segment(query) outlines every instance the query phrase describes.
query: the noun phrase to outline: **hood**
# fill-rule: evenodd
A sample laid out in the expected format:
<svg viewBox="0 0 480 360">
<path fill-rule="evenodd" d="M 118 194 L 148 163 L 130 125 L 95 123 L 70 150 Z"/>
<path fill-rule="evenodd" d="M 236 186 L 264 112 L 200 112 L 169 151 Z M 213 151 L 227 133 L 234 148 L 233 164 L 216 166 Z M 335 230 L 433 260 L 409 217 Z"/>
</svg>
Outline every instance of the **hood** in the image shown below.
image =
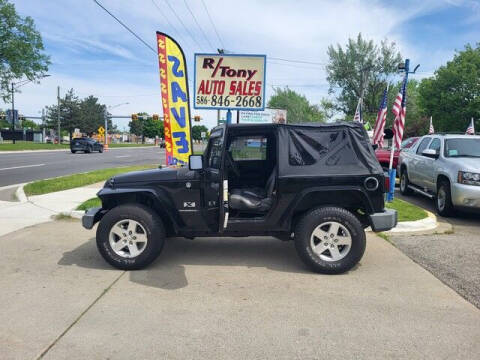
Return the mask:
<svg viewBox="0 0 480 360">
<path fill-rule="evenodd" d="M 466 171 L 480 173 L 480 158 L 459 157 L 457 158 L 448 158 L 448 162 L 453 165 L 460 171 Z"/>
<path fill-rule="evenodd" d="M 194 171 L 190 171 L 186 166 L 181 168 L 166 168 L 136 171 L 130 172 L 123 174 L 117 175 L 112 178 L 115 185 L 120 184 L 142 182 L 172 181 L 182 180 L 187 179 L 193 179 Z"/>
</svg>

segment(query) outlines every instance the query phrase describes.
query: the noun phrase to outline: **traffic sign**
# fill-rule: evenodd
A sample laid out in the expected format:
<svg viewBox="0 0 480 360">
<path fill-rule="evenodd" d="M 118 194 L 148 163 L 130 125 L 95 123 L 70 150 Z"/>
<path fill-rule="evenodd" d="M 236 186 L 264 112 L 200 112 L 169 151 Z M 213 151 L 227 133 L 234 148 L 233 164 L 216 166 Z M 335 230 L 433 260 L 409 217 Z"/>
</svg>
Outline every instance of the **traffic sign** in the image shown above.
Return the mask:
<svg viewBox="0 0 480 360">
<path fill-rule="evenodd" d="M 105 130 L 103 126 L 100 126 L 97 131 L 99 132 L 97 133 L 103 136 L 105 132 Z"/>
</svg>

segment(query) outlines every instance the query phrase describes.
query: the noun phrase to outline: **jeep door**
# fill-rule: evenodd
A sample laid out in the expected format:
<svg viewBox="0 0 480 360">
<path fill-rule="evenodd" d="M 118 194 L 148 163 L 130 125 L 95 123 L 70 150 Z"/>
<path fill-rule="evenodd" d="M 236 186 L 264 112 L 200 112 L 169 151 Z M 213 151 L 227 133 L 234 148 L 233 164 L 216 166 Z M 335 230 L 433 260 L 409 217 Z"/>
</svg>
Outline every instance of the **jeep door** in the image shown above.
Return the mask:
<svg viewBox="0 0 480 360">
<path fill-rule="evenodd" d="M 223 207 L 223 156 L 225 149 L 224 132 L 224 128 L 218 128 L 220 129 L 213 130 L 210 136 L 209 144 L 206 150 L 205 160 L 204 183 L 203 187 L 204 191 L 204 215 L 207 225 L 211 231 L 215 232 L 223 230 L 223 222 L 225 215 Z"/>
</svg>

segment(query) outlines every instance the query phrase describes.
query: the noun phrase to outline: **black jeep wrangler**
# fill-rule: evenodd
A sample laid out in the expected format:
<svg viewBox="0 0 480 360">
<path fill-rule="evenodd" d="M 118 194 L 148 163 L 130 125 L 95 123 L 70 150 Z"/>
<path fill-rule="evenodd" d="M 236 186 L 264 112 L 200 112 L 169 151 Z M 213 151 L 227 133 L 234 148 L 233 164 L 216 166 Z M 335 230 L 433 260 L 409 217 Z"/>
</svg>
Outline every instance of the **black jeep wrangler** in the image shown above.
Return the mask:
<svg viewBox="0 0 480 360">
<path fill-rule="evenodd" d="M 155 169 L 118 175 L 108 180 L 98 194 L 102 202 L 102 207 L 88 210 L 82 220 L 84 228 L 90 229 L 100 220 L 96 235 L 98 248 L 104 259 L 117 268 L 130 270 L 144 268 L 157 257 L 167 237 L 272 236 L 284 240 L 294 239 L 299 257 L 315 272 L 336 274 L 350 270 L 362 257 L 366 244 L 365 228 L 371 226 L 374 231 L 389 230 L 397 224 L 397 213 L 393 210 L 384 209 L 385 177 L 362 125 L 354 123 L 337 123 L 324 125 L 239 124 L 213 128 L 204 155 L 190 155 L 189 167 Z"/>
</svg>

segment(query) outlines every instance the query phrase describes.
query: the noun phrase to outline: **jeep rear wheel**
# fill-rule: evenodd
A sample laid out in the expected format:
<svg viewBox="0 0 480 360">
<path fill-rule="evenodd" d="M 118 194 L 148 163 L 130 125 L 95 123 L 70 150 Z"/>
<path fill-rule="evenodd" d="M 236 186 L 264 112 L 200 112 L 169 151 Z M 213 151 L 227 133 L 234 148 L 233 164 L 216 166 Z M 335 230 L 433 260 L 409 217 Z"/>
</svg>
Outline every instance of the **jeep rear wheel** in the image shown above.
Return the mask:
<svg viewBox="0 0 480 360">
<path fill-rule="evenodd" d="M 295 229 L 295 244 L 297 252 L 302 261 L 315 272 L 330 274 L 339 274 L 349 270 L 359 262 L 364 253 L 366 245 L 365 233 L 361 224 L 357 218 L 351 213 L 343 208 L 329 207 L 315 209 L 309 212 L 300 219 Z"/>
<path fill-rule="evenodd" d="M 159 254 L 163 247 L 165 240 L 165 232 L 163 224 L 156 214 L 149 209 L 141 205 L 121 205 L 109 211 L 102 219 L 98 227 L 96 237 L 98 249 L 105 260 L 113 266 L 119 269 L 126 270 L 134 270 L 143 268 L 150 264 Z"/>
</svg>

